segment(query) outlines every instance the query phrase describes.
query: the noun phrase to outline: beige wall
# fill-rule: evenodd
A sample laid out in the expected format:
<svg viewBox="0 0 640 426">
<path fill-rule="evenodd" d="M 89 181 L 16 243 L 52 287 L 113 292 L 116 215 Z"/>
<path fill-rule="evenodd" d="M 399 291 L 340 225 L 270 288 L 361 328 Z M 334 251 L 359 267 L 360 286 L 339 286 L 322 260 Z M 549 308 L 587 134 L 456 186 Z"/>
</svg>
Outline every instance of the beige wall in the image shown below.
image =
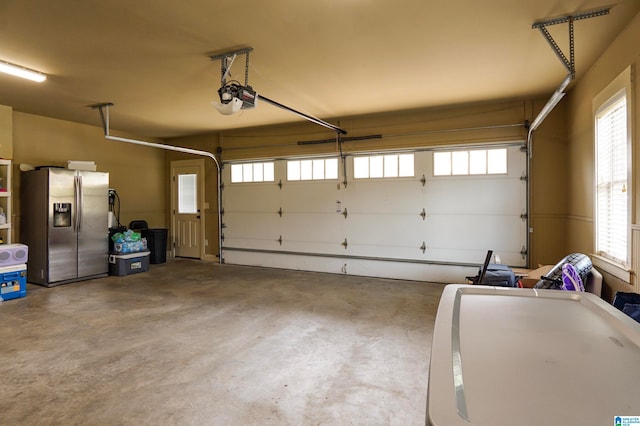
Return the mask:
<svg viewBox="0 0 640 426">
<path fill-rule="evenodd" d="M 567 250 L 567 218 L 568 208 L 567 183 L 569 176 L 569 171 L 567 163 L 568 152 L 566 128 L 566 103 L 562 100 L 547 117 L 532 136 L 532 151 L 530 167 L 531 184 L 530 191 L 531 239 L 530 244 L 531 256 L 530 267 L 534 268 L 540 265 L 555 264 L 568 254 Z M 536 102 L 536 111 L 542 108 L 544 102 Z"/>
<path fill-rule="evenodd" d="M 168 227 L 168 209 L 165 200 L 165 184 L 167 180 L 165 168 L 165 155 L 163 150 L 141 146 L 104 140 L 102 128 L 13 111 L 13 142 L 14 178 L 13 191 L 15 195 L 13 205 L 14 241 L 18 241 L 20 222 L 20 204 L 19 200 L 20 178 L 19 163 L 26 163 L 34 166 L 49 165 L 66 167 L 68 160 L 96 161 L 98 171 L 110 172 L 110 187 L 116 189 L 121 201 L 121 221 L 125 226 L 133 219 L 145 219 L 151 227 Z"/>
<path fill-rule="evenodd" d="M 626 68 L 632 64 L 632 80 L 637 83 L 640 72 L 640 15 L 639 13 L 613 42 L 585 75 L 571 88 L 568 96 L 567 111 L 568 155 L 569 179 L 567 183 L 567 193 L 569 197 L 567 221 L 568 227 L 567 250 L 571 252 L 593 253 L 594 247 L 594 198 L 594 123 L 592 102 L 595 96 Z M 635 89 L 633 107 L 633 168 L 634 184 L 632 201 L 634 208 L 632 223 L 636 225 L 640 224 L 640 196 L 640 175 L 637 171 L 640 158 L 637 133 L 640 129 L 640 100 Z M 610 299 L 617 290 L 626 291 L 634 291 L 634 286 L 604 273 L 605 287 L 603 297 Z M 632 257 L 639 254 L 633 252 Z"/>
<path fill-rule="evenodd" d="M 0 105 L 0 158 L 7 159 L 13 159 L 13 127 L 12 108 L 8 106 Z"/>
</svg>

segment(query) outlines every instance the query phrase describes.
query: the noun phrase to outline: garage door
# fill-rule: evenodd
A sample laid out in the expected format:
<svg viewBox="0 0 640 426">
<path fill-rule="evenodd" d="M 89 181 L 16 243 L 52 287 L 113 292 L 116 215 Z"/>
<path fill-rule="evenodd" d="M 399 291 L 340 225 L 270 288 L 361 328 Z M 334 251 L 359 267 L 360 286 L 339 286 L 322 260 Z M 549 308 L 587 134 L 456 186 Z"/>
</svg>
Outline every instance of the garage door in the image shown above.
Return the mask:
<svg viewBox="0 0 640 426">
<path fill-rule="evenodd" d="M 344 162 L 338 158 L 293 159 L 227 164 L 223 172 L 223 256 L 226 263 L 273 267 L 325 272 L 442 282 L 463 282 L 465 276 L 474 274 L 490 248 L 502 262 L 514 266 L 526 266 L 526 156 L 521 150 L 522 142 L 506 145 L 443 148 L 413 152 L 349 155 Z"/>
</svg>

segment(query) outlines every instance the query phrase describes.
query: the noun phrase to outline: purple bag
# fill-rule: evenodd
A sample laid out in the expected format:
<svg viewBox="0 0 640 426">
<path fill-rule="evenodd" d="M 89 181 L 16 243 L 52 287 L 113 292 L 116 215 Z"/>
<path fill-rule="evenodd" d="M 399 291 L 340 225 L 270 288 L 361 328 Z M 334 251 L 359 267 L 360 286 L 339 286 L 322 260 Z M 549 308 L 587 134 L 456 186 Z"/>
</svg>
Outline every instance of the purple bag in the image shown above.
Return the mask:
<svg viewBox="0 0 640 426">
<path fill-rule="evenodd" d="M 571 264 L 568 263 L 562 266 L 562 290 L 569 291 L 578 291 L 585 292 L 584 286 L 582 280 L 575 267 Z"/>
</svg>

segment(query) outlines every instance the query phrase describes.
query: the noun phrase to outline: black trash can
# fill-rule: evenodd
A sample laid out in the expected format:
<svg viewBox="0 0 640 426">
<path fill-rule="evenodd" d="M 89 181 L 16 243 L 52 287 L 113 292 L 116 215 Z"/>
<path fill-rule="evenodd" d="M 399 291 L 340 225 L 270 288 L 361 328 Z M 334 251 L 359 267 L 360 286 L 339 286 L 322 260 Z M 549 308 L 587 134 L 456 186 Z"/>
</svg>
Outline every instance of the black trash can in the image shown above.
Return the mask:
<svg viewBox="0 0 640 426">
<path fill-rule="evenodd" d="M 168 234 L 168 229 L 164 228 L 149 228 L 151 229 L 142 230 L 142 235 L 147 238 L 147 243 L 150 254 L 150 264 L 166 263 L 167 238 Z"/>
</svg>

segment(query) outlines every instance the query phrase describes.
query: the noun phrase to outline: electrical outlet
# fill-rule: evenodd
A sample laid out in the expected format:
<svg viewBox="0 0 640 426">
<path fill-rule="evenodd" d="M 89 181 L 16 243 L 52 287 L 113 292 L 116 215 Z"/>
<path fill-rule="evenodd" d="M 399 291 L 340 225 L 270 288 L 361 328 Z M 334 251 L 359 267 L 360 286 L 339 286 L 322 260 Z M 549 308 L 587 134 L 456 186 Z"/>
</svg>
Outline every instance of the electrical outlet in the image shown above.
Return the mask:
<svg viewBox="0 0 640 426">
<path fill-rule="evenodd" d="M 208 239 L 205 239 L 204 245 L 206 246 L 204 247 L 208 246 Z"/>
</svg>

